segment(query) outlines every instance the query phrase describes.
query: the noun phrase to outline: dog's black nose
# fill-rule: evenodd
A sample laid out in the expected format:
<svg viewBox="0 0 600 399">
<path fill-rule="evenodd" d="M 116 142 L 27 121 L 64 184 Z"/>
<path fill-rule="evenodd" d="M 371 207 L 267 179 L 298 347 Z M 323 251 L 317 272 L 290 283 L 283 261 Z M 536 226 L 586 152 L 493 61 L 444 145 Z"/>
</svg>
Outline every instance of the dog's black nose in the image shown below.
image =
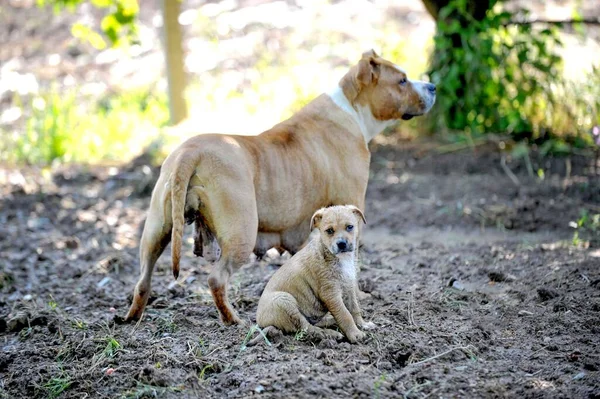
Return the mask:
<svg viewBox="0 0 600 399">
<path fill-rule="evenodd" d="M 426 89 L 432 94 L 435 94 L 436 92 L 436 86 L 433 84 L 429 83 L 426 85 Z"/>
<path fill-rule="evenodd" d="M 345 240 L 341 240 L 337 242 L 338 249 L 341 251 L 347 250 L 348 244 Z"/>
</svg>

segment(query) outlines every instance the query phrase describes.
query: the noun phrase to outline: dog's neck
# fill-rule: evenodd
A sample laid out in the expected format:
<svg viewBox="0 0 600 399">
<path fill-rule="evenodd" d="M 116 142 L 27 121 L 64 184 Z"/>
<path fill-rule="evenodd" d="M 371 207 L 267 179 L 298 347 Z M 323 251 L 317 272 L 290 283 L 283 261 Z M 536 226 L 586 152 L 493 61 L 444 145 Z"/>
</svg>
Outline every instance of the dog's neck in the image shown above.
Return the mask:
<svg viewBox="0 0 600 399">
<path fill-rule="evenodd" d="M 369 106 L 353 105 L 348 99 L 339 85 L 327 93 L 334 103 L 352 117 L 352 118 L 358 125 L 366 143 L 368 143 L 377 135 L 387 128 L 393 125 L 399 121 L 393 120 L 382 121 L 375 118 L 372 113 Z"/>
</svg>

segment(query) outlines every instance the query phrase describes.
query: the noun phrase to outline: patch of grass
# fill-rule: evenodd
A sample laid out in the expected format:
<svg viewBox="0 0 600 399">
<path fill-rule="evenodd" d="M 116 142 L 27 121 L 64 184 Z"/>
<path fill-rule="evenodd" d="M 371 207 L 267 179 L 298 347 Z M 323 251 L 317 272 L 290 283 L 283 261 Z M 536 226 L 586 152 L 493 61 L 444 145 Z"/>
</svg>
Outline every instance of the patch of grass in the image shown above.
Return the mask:
<svg viewBox="0 0 600 399">
<path fill-rule="evenodd" d="M 214 368 L 213 364 L 208 364 L 204 366 L 198 375 L 198 380 L 201 381 L 205 381 L 206 377 L 206 376 L 210 371 L 214 369 Z"/>
<path fill-rule="evenodd" d="M 58 303 L 52 299 L 48 302 L 48 307 L 52 310 L 57 310 L 58 308 Z"/>
<path fill-rule="evenodd" d="M 102 355 L 106 358 L 113 358 L 122 348 L 121 344 L 114 338 L 112 337 L 107 337 L 106 340 L 106 345 L 102 353 Z"/>
<path fill-rule="evenodd" d="M 179 392 L 183 389 L 180 387 L 161 387 L 139 383 L 135 389 L 126 391 L 120 398 L 127 399 L 159 398 L 163 396 L 167 393 L 172 392 Z"/>
<path fill-rule="evenodd" d="M 13 285 L 14 281 L 14 279 L 13 275 L 7 272 L 0 272 L 0 290 L 7 288 Z"/>
<path fill-rule="evenodd" d="M 33 333 L 33 328 L 31 327 L 27 327 L 29 328 L 22 329 L 19 333 L 19 340 L 23 341 L 30 337 Z"/>
<path fill-rule="evenodd" d="M 74 327 L 80 330 L 87 330 L 88 326 L 87 325 L 84 321 L 76 319 L 73 319 L 72 322 L 73 327 Z"/>
<path fill-rule="evenodd" d="M 584 248 L 591 246 L 597 246 L 600 242 L 600 214 L 592 214 L 586 209 L 580 209 L 580 218 L 576 221 L 572 221 L 568 224 L 575 229 L 572 240 L 572 245 L 577 247 Z"/>
<path fill-rule="evenodd" d="M 165 334 L 172 334 L 176 332 L 178 328 L 178 327 L 175 323 L 171 317 L 170 319 L 164 318 L 158 318 L 157 323 L 156 330 L 153 334 L 157 337 L 161 337 Z"/>
<path fill-rule="evenodd" d="M 268 346 L 271 346 L 271 344 L 267 337 L 264 333 L 262 329 L 255 323 L 248 331 L 241 345 L 240 344 L 240 349 L 237 354 L 233 361 L 227 365 L 224 371 L 228 372 L 232 370 L 235 363 L 238 359 L 240 357 L 241 353 L 245 351 L 248 343 L 257 330 L 261 335 L 265 341 Z"/>
<path fill-rule="evenodd" d="M 379 399 L 381 386 L 386 380 L 386 375 L 384 372 L 374 383 L 374 395 L 376 399 Z"/>
<path fill-rule="evenodd" d="M 458 310 L 468 306 L 468 301 L 469 297 L 467 293 L 457 290 L 453 288 L 446 288 L 441 295 L 440 302 L 445 305 Z"/>
<path fill-rule="evenodd" d="M 302 341 L 306 338 L 307 332 L 305 329 L 301 329 L 303 330 L 299 330 L 295 333 L 294 338 L 295 341 Z"/>
<path fill-rule="evenodd" d="M 85 163 L 127 159 L 139 154 L 147 146 L 158 137 L 160 130 L 168 121 L 168 109 L 165 95 L 158 95 L 148 91 L 134 91 L 108 95 L 98 100 L 90 96 L 87 97 L 76 93 L 52 89 L 31 99 L 29 104 L 23 105 L 27 122 L 18 130 L 14 132 L 0 131 L 0 161 L 35 164 L 49 164 L 56 161 Z"/>
<path fill-rule="evenodd" d="M 72 381 L 70 376 L 62 369 L 60 375 L 51 378 L 45 383 L 44 383 L 43 387 L 46 392 L 48 398 L 53 399 L 58 397 L 72 385 Z"/>
</svg>

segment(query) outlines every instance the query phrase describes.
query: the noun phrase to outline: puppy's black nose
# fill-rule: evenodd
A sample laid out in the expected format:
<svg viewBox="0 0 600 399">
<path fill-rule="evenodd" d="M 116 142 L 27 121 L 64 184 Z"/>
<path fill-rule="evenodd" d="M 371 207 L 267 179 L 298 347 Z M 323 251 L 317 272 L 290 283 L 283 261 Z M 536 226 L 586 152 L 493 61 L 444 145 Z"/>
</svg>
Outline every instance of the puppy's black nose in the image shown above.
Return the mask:
<svg viewBox="0 0 600 399">
<path fill-rule="evenodd" d="M 434 84 L 428 83 L 427 82 L 426 88 L 431 94 L 435 94 L 436 92 L 436 86 Z"/>
<path fill-rule="evenodd" d="M 348 244 L 345 240 L 341 240 L 337 242 L 338 249 L 341 251 L 345 251 L 347 249 L 348 245 Z"/>
</svg>

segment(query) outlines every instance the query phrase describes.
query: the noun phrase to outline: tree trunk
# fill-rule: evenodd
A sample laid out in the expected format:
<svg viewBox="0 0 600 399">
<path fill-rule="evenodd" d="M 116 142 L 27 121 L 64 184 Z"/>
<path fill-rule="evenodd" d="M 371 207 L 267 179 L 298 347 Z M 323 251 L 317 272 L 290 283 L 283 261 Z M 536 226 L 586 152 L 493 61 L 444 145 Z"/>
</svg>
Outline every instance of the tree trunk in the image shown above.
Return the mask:
<svg viewBox="0 0 600 399">
<path fill-rule="evenodd" d="M 168 80 L 170 116 L 171 124 L 175 125 L 188 117 L 187 105 L 185 99 L 185 91 L 187 78 L 184 67 L 183 50 L 181 27 L 178 21 L 180 13 L 180 0 L 161 0 L 163 11 L 163 43 L 167 73 Z"/>
</svg>

